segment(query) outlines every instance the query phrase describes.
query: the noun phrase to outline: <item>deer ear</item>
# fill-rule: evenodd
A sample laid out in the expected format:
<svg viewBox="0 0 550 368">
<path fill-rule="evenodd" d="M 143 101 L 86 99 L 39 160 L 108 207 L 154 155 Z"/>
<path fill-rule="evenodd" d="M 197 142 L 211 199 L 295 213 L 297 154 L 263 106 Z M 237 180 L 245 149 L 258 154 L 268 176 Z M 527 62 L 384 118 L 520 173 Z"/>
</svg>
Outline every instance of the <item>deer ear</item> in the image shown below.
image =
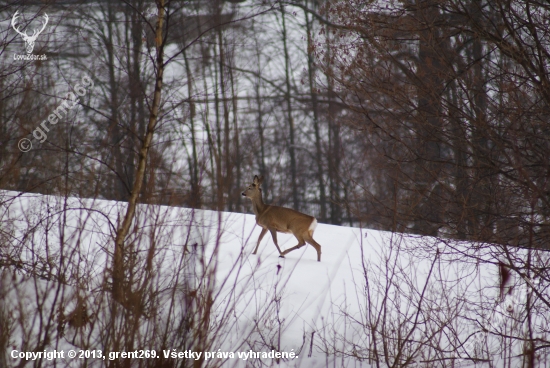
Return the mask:
<svg viewBox="0 0 550 368">
<path fill-rule="evenodd" d="M 257 177 L 256 175 L 256 177 L 258 181 L 258 185 L 262 185 L 261 184 L 263 181 L 263 176 Z"/>
<path fill-rule="evenodd" d="M 253 183 L 258 185 L 261 181 L 261 179 L 256 175 L 255 174 L 253 181 Z"/>
</svg>

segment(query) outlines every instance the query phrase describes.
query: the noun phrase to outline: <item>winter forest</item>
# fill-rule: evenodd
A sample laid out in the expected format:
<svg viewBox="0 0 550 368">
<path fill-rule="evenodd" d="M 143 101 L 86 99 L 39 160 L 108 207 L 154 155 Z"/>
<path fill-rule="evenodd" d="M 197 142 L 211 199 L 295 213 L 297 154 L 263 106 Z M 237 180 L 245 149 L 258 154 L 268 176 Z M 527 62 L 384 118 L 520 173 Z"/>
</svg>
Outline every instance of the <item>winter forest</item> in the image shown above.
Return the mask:
<svg viewBox="0 0 550 368">
<path fill-rule="evenodd" d="M 536 0 L 115 0 L 31 0 L 0 3 L 0 367 L 526 367 L 550 367 L 550 3 Z M 251 255 L 259 235 L 249 199 L 241 194 L 256 175 L 263 176 L 262 201 L 313 215 L 319 224 L 314 236 L 324 249 L 321 263 L 310 245 L 279 259 L 270 234 L 262 240 L 259 255 Z M 46 358 L 46 351 L 70 351 L 83 352 L 82 359 Z M 122 358 L 110 352 L 147 351 L 148 356 Z M 282 249 L 296 245 L 293 235 L 279 234 Z"/>
</svg>

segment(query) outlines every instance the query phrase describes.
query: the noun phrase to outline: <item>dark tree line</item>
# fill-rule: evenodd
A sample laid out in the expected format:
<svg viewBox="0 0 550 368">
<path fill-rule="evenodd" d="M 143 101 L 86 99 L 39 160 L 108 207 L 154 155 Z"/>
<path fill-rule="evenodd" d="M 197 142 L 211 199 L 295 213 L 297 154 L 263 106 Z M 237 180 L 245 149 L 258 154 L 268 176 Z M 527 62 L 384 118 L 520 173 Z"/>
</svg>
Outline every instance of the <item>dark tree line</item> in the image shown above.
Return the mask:
<svg viewBox="0 0 550 368">
<path fill-rule="evenodd" d="M 344 223 L 391 230 L 547 248 L 549 194 L 548 179 L 548 7 L 544 2 L 406 1 L 381 5 L 350 1 L 329 2 L 307 1 L 274 3 L 260 10 L 261 3 L 212 1 L 169 1 L 165 26 L 167 78 L 158 116 L 159 120 L 147 162 L 139 201 L 235 211 L 249 211 L 238 192 L 252 174 L 264 174 L 267 200 L 313 213 L 321 222 Z M 130 197 L 153 98 L 155 67 L 151 53 L 155 38 L 151 25 L 156 15 L 151 3 L 143 1 L 113 3 L 99 1 L 87 6 L 75 2 L 25 8 L 37 18 L 49 10 L 51 28 L 37 44 L 36 52 L 50 53 L 49 61 L 3 63 L 1 110 L 2 122 L 2 188 L 126 200 Z M 50 132 L 47 141 L 22 154 L 16 142 L 30 133 L 58 104 L 67 90 L 83 72 L 95 79 L 94 93 L 83 97 L 81 106 Z M 3 29 L 4 55 L 22 51 L 20 38 L 8 27 Z M 7 20 L 17 8 L 16 4 L 2 10 Z"/>
<path fill-rule="evenodd" d="M 548 157 L 550 146 L 548 84 L 549 79 L 547 22 L 550 9 L 546 3 L 530 1 L 520 3 L 471 1 L 405 1 L 393 5 L 343 2 L 327 5 L 325 18 L 320 12 L 319 17 L 338 41 L 330 55 L 320 47 L 315 50 L 325 69 L 339 84 L 341 98 L 349 114 L 341 119 L 361 141 L 367 169 L 351 172 L 357 194 L 363 201 L 350 204 L 357 216 L 366 223 L 383 229 L 535 247 L 548 248 L 549 170 Z"/>
</svg>

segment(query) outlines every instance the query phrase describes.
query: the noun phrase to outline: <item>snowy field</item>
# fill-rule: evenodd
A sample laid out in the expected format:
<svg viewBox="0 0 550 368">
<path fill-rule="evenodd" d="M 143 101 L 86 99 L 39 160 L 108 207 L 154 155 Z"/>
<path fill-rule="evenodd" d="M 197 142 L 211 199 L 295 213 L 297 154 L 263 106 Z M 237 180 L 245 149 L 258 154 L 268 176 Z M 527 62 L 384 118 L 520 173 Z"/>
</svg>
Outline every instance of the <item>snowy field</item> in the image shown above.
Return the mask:
<svg viewBox="0 0 550 368">
<path fill-rule="evenodd" d="M 308 245 L 280 259 L 270 236 L 264 237 L 258 255 L 251 255 L 260 232 L 253 215 L 140 205 L 128 244 L 128 287 L 140 308 L 119 307 L 109 293 L 111 259 L 116 229 L 126 205 L 110 201 L 69 198 L 2 191 L 0 195 L 1 226 L 0 313 L 0 342 L 7 348 L 0 355 L 0 366 L 99 367 L 121 360 L 133 366 L 192 366 L 196 358 L 206 366 L 241 367 L 271 366 L 288 367 L 351 367 L 388 366 L 500 366 L 506 357 L 519 366 L 522 358 L 509 358 L 521 352 L 522 344 L 500 339 L 494 332 L 521 336 L 524 332 L 525 301 L 531 290 L 524 280 L 513 279 L 514 289 L 504 301 L 499 300 L 498 260 L 501 248 L 364 229 L 319 224 L 313 236 L 322 246 L 322 261 L 317 263 L 315 250 Z M 297 244 L 293 236 L 279 233 L 279 244 L 283 250 Z M 548 323 L 544 312 L 531 312 L 534 325 Z M 525 251 L 508 249 L 516 259 L 524 259 Z M 547 354 L 540 361 L 540 367 L 550 367 Z M 138 350 L 143 357 L 120 354 Z M 54 351 L 63 353 L 63 357 L 48 359 Z M 66 356 L 71 349 L 83 358 Z"/>
</svg>

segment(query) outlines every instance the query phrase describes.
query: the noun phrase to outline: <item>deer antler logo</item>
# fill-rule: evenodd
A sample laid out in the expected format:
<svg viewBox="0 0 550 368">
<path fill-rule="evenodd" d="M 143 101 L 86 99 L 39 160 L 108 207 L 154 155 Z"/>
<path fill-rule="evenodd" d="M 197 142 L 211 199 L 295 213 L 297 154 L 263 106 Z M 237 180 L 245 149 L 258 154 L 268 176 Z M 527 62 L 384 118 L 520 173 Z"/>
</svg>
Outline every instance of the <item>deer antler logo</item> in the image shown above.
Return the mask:
<svg viewBox="0 0 550 368">
<path fill-rule="evenodd" d="M 18 10 L 12 18 L 11 24 L 15 31 L 22 36 L 23 39 L 26 43 L 26 50 L 29 55 L 33 52 L 35 42 L 37 38 L 42 32 L 45 28 L 48 22 L 48 16 L 46 13 L 44 16 L 45 21 L 42 27 L 39 31 L 36 28 L 33 32 L 32 36 L 27 35 L 26 30 L 23 34 L 16 26 L 16 20 L 18 17 Z"/>
</svg>

